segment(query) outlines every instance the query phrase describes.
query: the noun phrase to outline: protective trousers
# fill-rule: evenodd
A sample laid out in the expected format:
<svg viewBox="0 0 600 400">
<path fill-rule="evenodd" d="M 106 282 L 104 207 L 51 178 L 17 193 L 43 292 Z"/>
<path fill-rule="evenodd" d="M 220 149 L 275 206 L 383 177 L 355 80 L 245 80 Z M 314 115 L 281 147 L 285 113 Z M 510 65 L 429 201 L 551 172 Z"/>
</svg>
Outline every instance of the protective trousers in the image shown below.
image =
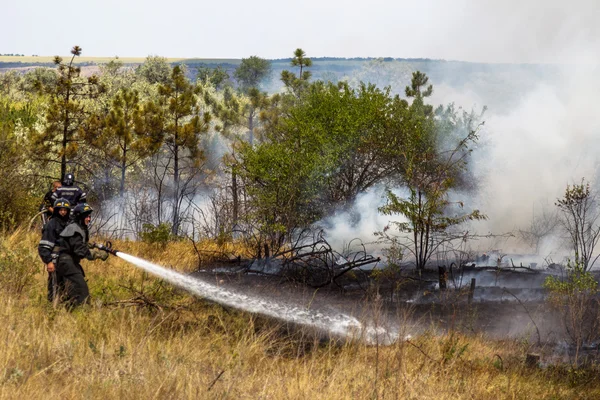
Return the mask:
<svg viewBox="0 0 600 400">
<path fill-rule="evenodd" d="M 89 297 L 89 291 L 88 286 L 84 278 L 84 272 L 81 266 L 75 263 L 72 257 L 68 254 L 62 253 L 59 257 L 56 269 L 57 285 L 62 299 L 71 307 L 78 306 L 86 302 Z"/>
</svg>

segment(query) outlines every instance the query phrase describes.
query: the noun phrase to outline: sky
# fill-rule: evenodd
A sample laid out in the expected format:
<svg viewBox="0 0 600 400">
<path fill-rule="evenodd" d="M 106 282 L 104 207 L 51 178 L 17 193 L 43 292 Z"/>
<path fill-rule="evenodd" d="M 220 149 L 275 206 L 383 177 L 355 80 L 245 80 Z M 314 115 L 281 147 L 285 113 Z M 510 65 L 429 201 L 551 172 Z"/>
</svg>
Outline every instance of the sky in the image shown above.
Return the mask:
<svg viewBox="0 0 600 400">
<path fill-rule="evenodd" d="M 299 2 L 285 2 L 274 0 L 243 1 L 239 0 L 204 1 L 192 0 L 97 0 L 50 2 L 46 0 L 22 0 L 9 2 L 3 6 L 0 28 L 0 54 L 14 53 L 45 56 L 66 55 L 74 44 L 82 47 L 84 56 L 144 57 L 154 55 L 178 58 L 241 58 L 255 55 L 270 59 L 291 57 L 295 48 L 302 48 L 311 57 L 369 57 L 426 58 L 495 63 L 530 63 L 597 62 L 600 43 L 600 0 L 478 0 L 373 0 L 361 2 L 334 0 L 306 0 Z"/>
</svg>

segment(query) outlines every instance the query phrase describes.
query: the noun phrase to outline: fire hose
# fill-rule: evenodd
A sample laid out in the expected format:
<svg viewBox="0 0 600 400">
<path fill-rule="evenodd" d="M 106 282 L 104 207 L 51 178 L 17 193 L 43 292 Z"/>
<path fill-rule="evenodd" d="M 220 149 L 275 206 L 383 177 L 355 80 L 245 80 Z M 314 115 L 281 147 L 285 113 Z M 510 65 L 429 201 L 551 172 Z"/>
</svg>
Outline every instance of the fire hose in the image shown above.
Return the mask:
<svg viewBox="0 0 600 400">
<path fill-rule="evenodd" d="M 32 217 L 28 225 L 29 229 L 31 229 L 34 223 L 36 218 L 41 215 L 42 217 L 42 223 L 45 225 L 47 221 L 47 218 L 45 217 L 45 213 L 48 211 L 45 209 L 43 209 Z"/>
<path fill-rule="evenodd" d="M 110 241 L 106 241 L 104 244 L 100 243 L 92 243 L 92 247 L 105 251 L 110 254 L 116 256 L 116 255 L 118 251 L 112 247 L 112 243 Z"/>
</svg>

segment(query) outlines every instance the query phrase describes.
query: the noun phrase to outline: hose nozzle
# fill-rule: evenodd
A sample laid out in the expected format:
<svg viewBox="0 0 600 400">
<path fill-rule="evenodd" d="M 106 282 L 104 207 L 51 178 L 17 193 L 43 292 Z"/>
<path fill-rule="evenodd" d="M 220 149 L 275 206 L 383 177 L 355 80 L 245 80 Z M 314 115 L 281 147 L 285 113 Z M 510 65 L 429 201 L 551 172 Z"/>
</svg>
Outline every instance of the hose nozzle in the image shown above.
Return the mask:
<svg viewBox="0 0 600 400">
<path fill-rule="evenodd" d="M 118 250 L 112 248 L 112 244 L 110 241 L 106 241 L 105 244 L 102 244 L 94 243 L 93 246 L 98 249 L 103 250 L 115 256 L 118 251 Z"/>
</svg>

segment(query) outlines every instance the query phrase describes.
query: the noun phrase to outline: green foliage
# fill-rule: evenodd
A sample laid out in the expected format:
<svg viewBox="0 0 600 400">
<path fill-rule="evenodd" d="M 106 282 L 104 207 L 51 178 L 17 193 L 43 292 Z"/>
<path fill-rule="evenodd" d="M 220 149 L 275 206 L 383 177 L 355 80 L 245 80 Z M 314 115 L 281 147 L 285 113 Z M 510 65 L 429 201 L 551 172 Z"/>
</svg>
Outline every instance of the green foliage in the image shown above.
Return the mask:
<svg viewBox="0 0 600 400">
<path fill-rule="evenodd" d="M 569 297 L 581 295 L 587 295 L 592 296 L 598 293 L 598 283 L 593 275 L 588 271 L 586 271 L 582 262 L 577 260 L 574 262 L 569 261 L 567 264 L 567 275 L 566 279 L 562 279 L 559 277 L 551 276 L 547 277 L 544 283 L 544 287 L 549 290 L 553 300 L 560 302 L 565 296 Z"/>
<path fill-rule="evenodd" d="M 156 225 L 145 223 L 142 227 L 142 231 L 140 235 L 143 241 L 150 244 L 155 244 L 159 245 L 164 248 L 167 244 L 172 238 L 171 229 L 172 229 L 171 225 L 167 223 L 163 223 Z"/>
<path fill-rule="evenodd" d="M 20 79 L 19 74 L 15 71 L 8 71 L 8 72 L 0 74 L 0 94 L 7 95 L 11 95 L 13 91 L 17 89 Z"/>
<path fill-rule="evenodd" d="M 597 258 L 592 258 L 594 250 L 600 238 L 600 222 L 599 224 L 600 212 L 595 195 L 591 192 L 589 184 L 583 178 L 580 184 L 567 185 L 564 196 L 560 199 L 557 199 L 556 205 L 561 213 L 563 225 L 570 238 L 575 254 L 575 258 L 581 264 L 584 271 L 589 270 L 593 265 Z"/>
<path fill-rule="evenodd" d="M 153 108 L 156 113 L 154 117 L 161 129 L 166 152 L 173 166 L 169 169 L 172 173 L 174 184 L 172 200 L 173 204 L 173 212 L 172 231 L 174 235 L 178 234 L 180 226 L 180 206 L 184 197 L 191 195 L 193 191 L 190 185 L 198 172 L 204 159 L 204 155 L 199 145 L 200 135 L 209 131 L 212 114 L 202 111 L 198 100 L 199 88 L 191 84 L 185 76 L 183 68 L 179 66 L 174 66 L 169 83 L 159 86 L 158 108 Z"/>
<path fill-rule="evenodd" d="M 312 60 L 306 56 L 306 52 L 299 48 L 294 51 L 294 56 L 291 61 L 291 66 L 298 67 L 299 72 L 297 78 L 293 72 L 285 70 L 281 72 L 281 80 L 289 91 L 298 97 L 301 91 L 306 88 L 312 75 L 312 73 L 306 69 L 312 66 Z"/>
<path fill-rule="evenodd" d="M 56 56 L 54 62 L 57 67 L 58 77 L 55 85 L 46 88 L 50 97 L 47 111 L 44 131 L 32 134 L 32 154 L 46 163 L 50 162 L 59 163 L 61 167 L 61 178 L 66 174 L 67 162 L 77 162 L 81 156 L 81 152 L 79 148 L 83 141 L 81 132 L 84 127 L 83 122 L 86 118 L 86 103 L 82 100 L 96 97 L 103 89 L 96 75 L 86 78 L 79 77 L 82 69 L 74 64 L 74 59 L 81 55 L 82 49 L 75 45 L 71 51 L 72 56 L 68 64 L 64 63 L 61 57 Z"/>
<path fill-rule="evenodd" d="M 197 79 L 204 85 L 211 84 L 215 89 L 220 90 L 231 85 L 230 77 L 226 70 L 222 66 L 218 66 L 217 68 L 202 67 L 198 69 L 197 74 Z"/>
<path fill-rule="evenodd" d="M 0 230 L 12 230 L 21 224 L 28 221 L 36 212 L 41 200 L 35 197 L 36 191 L 35 181 L 28 173 L 29 163 L 26 162 L 27 154 L 26 142 L 24 136 L 36 123 L 38 110 L 35 102 L 12 102 L 8 99 L 0 97 L 0 168 L 3 172 L 0 176 L 0 192 L 10 195 L 0 196 Z"/>
<path fill-rule="evenodd" d="M 136 74 L 144 79 L 151 84 L 160 84 L 164 85 L 169 82 L 171 73 L 171 67 L 166 58 L 155 55 L 151 55 L 146 58 L 145 62 L 136 69 Z"/>
<path fill-rule="evenodd" d="M 394 181 L 405 182 L 413 194 L 406 200 L 397 198 L 390 192 L 390 202 L 381 211 L 388 214 L 413 214 L 413 225 L 424 233 L 442 232 L 465 221 L 485 218 L 477 210 L 457 216 L 445 215 L 449 206 L 448 191 L 458 186 L 460 173 L 466 169 L 471 144 L 477 140 L 476 130 L 465 128 L 466 136 L 453 140 L 448 138 L 455 134 L 458 123 L 470 127 L 467 114 L 458 118 L 453 107 L 441 108 L 435 113 L 430 105 L 425 104 L 423 99 L 431 94 L 433 88 L 421 89 L 428 81 L 424 74 L 416 73 L 414 87 L 406 90 L 413 98 L 412 104 L 372 85 L 361 84 L 355 89 L 344 83 L 333 84 L 319 81 L 304 85 L 302 91 L 295 93 L 290 103 L 285 96 L 274 95 L 262 114 L 264 142 L 256 146 L 241 146 L 239 150 L 239 171 L 249 195 L 254 217 L 262 218 L 261 226 L 286 232 L 295 227 L 305 227 L 338 207 L 351 203 L 358 194 L 379 183 Z M 297 57 L 295 65 L 305 66 L 309 64 L 302 51 Z M 432 253 L 427 252 L 425 259 Z"/>
<path fill-rule="evenodd" d="M 461 120 L 451 106 L 444 110 L 441 106 L 435 113 L 432 106 L 425 103 L 424 99 L 432 94 L 434 88 L 430 85 L 426 87 L 429 78 L 417 70 L 413 75 L 411 85 L 406 87 L 406 95 L 412 98 L 412 102 L 404 119 L 398 121 L 398 127 L 405 132 L 403 146 L 399 155 L 401 159 L 402 179 L 408 190 L 408 196 L 402 197 L 388 189 L 387 196 L 387 204 L 379 209 L 385 215 L 401 215 L 404 221 L 394 221 L 393 225 L 401 232 L 409 235 L 399 237 L 393 236 L 385 231 L 377 234 L 393 246 L 403 246 L 411 253 L 418 269 L 423 269 L 431 257 L 440 247 L 464 236 L 454 233 L 452 229 L 469 220 L 481 220 L 487 217 L 478 210 L 463 212 L 463 202 L 450 203 L 449 195 L 453 189 L 462 187 L 461 180 L 467 168 L 471 147 L 478 141 L 477 127 L 472 127 L 477 120 L 472 114 L 464 113 Z M 451 135 L 456 131 L 460 132 L 456 138 Z"/>
<path fill-rule="evenodd" d="M 258 88 L 263 81 L 268 78 L 271 73 L 271 66 L 270 61 L 256 56 L 252 56 L 248 58 L 242 58 L 240 65 L 235 69 L 234 76 L 237 81 L 239 87 L 242 92 L 247 92 L 252 88 Z"/>
<path fill-rule="evenodd" d="M 43 92 L 49 90 L 49 88 L 55 87 L 57 83 L 58 77 L 57 71 L 50 68 L 41 67 L 26 71 L 20 84 L 21 91 L 30 93 L 39 92 Z"/>
<path fill-rule="evenodd" d="M 92 115 L 89 120 L 86 132 L 87 141 L 103 155 L 103 159 L 120 171 L 120 184 L 119 193 L 122 197 L 125 189 L 126 171 L 141 159 L 156 152 L 162 143 L 162 133 L 156 126 L 151 107 L 144 107 L 139 100 L 139 92 L 127 88 L 123 88 L 113 97 L 108 115 L 101 111 Z"/>
<path fill-rule="evenodd" d="M 591 343 L 600 339 L 600 310 L 597 296 L 599 291 L 598 282 L 585 266 L 581 259 L 575 259 L 574 263 L 569 260 L 566 270 L 566 277 L 562 278 L 551 276 L 546 278 L 544 286 L 549 292 L 549 303 L 560 311 L 565 328 L 572 342 L 576 346 L 575 362 L 576 364 L 580 348 L 587 343 Z"/>
</svg>

